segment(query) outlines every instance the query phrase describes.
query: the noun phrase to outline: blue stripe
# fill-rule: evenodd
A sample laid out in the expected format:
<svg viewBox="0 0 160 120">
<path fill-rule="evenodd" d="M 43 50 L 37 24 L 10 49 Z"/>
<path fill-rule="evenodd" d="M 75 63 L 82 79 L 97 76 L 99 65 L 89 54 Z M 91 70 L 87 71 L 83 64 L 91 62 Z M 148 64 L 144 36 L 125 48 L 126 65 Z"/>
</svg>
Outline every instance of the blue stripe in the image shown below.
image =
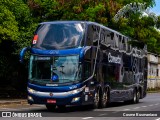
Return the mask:
<svg viewBox="0 0 160 120">
<path fill-rule="evenodd" d="M 90 46 L 88 46 L 84 47 L 76 48 L 72 49 L 58 50 L 44 50 L 33 48 L 30 49 L 31 54 L 34 54 L 48 56 L 56 56 L 71 55 L 79 55 L 80 57 L 80 62 L 82 60 L 86 51 L 87 50 L 91 48 Z"/>
<path fill-rule="evenodd" d="M 43 50 L 39 49 L 31 48 L 31 53 L 34 54 L 40 55 L 53 56 L 65 55 L 69 55 L 70 53 L 70 55 L 75 54 L 80 54 L 80 50 L 81 52 L 82 48 L 80 48 L 69 49 L 63 50 Z"/>
<path fill-rule="evenodd" d="M 80 88 L 85 84 L 82 83 L 74 84 L 74 85 L 60 86 L 44 86 L 36 85 L 29 83 L 28 82 L 28 87 L 33 89 L 37 91 L 46 92 L 65 92 Z M 74 87 L 76 86 L 76 88 L 72 89 L 70 88 Z"/>
</svg>

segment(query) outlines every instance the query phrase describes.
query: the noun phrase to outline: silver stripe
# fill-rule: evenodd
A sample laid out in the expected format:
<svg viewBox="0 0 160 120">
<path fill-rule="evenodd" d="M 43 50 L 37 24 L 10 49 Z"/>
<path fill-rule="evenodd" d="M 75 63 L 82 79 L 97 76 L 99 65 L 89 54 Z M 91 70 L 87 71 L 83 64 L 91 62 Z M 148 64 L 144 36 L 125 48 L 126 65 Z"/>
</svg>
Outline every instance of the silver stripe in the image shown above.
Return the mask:
<svg viewBox="0 0 160 120">
<path fill-rule="evenodd" d="M 58 93 L 50 92 L 42 92 L 36 91 L 35 93 L 31 93 L 37 96 L 50 97 L 51 97 L 50 94 L 52 93 L 54 97 L 63 97 L 67 96 L 72 95 L 71 93 L 67 92 Z"/>
</svg>

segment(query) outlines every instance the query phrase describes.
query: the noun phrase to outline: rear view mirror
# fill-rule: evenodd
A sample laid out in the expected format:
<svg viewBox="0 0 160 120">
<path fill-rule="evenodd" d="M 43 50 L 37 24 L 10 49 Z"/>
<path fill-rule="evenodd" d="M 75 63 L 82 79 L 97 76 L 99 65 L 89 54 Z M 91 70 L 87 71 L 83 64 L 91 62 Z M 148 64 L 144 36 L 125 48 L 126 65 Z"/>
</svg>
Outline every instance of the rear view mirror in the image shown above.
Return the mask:
<svg viewBox="0 0 160 120">
<path fill-rule="evenodd" d="M 22 49 L 20 53 L 20 62 L 23 63 L 24 56 L 27 51 L 30 50 L 30 47 L 26 47 Z"/>
</svg>

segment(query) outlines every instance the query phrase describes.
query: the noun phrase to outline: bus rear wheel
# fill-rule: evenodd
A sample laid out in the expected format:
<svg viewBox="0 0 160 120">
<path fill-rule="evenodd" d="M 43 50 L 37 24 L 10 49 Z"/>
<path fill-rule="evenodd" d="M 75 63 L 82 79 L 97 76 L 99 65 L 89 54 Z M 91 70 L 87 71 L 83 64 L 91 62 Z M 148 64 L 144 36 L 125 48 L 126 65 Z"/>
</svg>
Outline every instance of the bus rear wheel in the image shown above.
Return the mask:
<svg viewBox="0 0 160 120">
<path fill-rule="evenodd" d="M 108 89 L 104 90 L 104 92 L 102 94 L 101 101 L 100 102 L 100 106 L 101 108 L 105 108 L 107 106 L 109 98 L 108 97 Z"/>
<path fill-rule="evenodd" d="M 99 107 L 99 99 L 100 101 L 99 96 L 100 98 L 99 94 L 99 90 L 96 90 L 95 94 L 94 95 L 94 102 L 93 106 L 95 109 Z"/>
<path fill-rule="evenodd" d="M 131 103 L 135 104 L 139 102 L 140 94 L 139 90 L 136 90 L 136 88 L 133 92 L 133 100 L 132 98 Z"/>
<path fill-rule="evenodd" d="M 53 111 L 56 107 L 56 105 L 48 104 L 46 104 L 46 107 L 48 111 Z"/>
<path fill-rule="evenodd" d="M 140 92 L 141 91 L 137 90 L 136 95 L 136 103 L 139 103 L 140 96 Z"/>
</svg>

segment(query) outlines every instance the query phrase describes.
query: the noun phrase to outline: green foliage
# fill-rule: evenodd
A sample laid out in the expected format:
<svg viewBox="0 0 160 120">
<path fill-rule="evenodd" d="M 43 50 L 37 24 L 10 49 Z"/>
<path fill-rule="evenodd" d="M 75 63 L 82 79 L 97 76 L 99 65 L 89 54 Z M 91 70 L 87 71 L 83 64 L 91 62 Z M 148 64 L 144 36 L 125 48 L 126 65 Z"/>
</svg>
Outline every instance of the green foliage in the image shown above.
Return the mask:
<svg viewBox="0 0 160 120">
<path fill-rule="evenodd" d="M 18 23 L 15 19 L 15 17 L 12 12 L 7 9 L 8 8 L 2 5 L 0 7 L 0 42 L 2 42 L 4 40 L 13 40 L 13 41 L 17 40 L 18 36 L 19 36 L 18 31 Z"/>
<path fill-rule="evenodd" d="M 114 22 L 114 20 L 112 20 L 112 23 L 115 25 L 109 26 L 132 38 L 139 41 L 144 43 L 148 45 L 148 50 L 149 52 L 153 52 L 159 54 L 160 54 L 159 43 L 160 45 L 160 31 L 157 30 L 156 27 L 159 28 L 160 24 L 160 17 L 158 17 L 158 21 L 155 20 L 156 16 L 153 17 L 153 14 L 152 16 L 150 15 L 147 16 L 142 13 L 144 12 L 137 12 L 137 13 L 129 11 L 127 14 L 128 17 L 121 17 L 118 22 Z M 151 7 L 156 3 L 152 0 L 137 0 L 137 1 L 138 2 L 142 2 L 140 3 L 146 2 L 146 7 Z M 130 1 L 127 1 L 119 0 L 119 2 L 125 3 L 132 2 Z M 133 2 L 136 2 L 136 1 L 132 1 Z"/>
<path fill-rule="evenodd" d="M 4 40 L 15 41 L 14 47 L 16 48 L 15 51 L 13 51 L 14 54 L 18 54 L 20 53 L 16 51 L 18 50 L 19 51 L 25 45 L 30 45 L 30 41 L 29 43 L 28 40 L 31 39 L 32 34 L 35 28 L 35 25 L 33 30 L 33 19 L 32 19 L 30 10 L 28 6 L 21 0 L 1 0 L 0 3 L 1 4 L 0 9 L 0 36 L 1 34 L 0 39 L 1 43 Z"/>
<path fill-rule="evenodd" d="M 15 86 L 19 87 L 24 86 L 24 83 L 20 81 L 25 81 L 27 78 L 25 74 L 23 74 L 25 70 L 23 65 L 23 68 L 24 69 L 18 69 L 21 68 L 20 65 L 18 58 L 19 60 L 19 53 L 22 48 L 30 45 L 31 37 L 35 28 L 35 24 L 32 17 L 31 18 L 31 13 L 29 8 L 27 4 L 26 4 L 21 0 L 1 0 L 0 3 L 1 4 L 0 9 L 0 75 L 1 83 L 5 83 L 7 85 L 12 86 L 16 87 Z M 21 80 L 19 77 L 19 76 L 23 76 Z M 23 85 L 19 85 L 19 83 L 23 83 Z"/>
<path fill-rule="evenodd" d="M 156 24 L 156 27 L 160 29 L 160 16 L 158 16 L 158 20 Z"/>
<path fill-rule="evenodd" d="M 18 53 L 22 47 L 29 46 L 32 38 L 33 33 L 38 23 L 43 21 L 66 20 L 86 20 L 98 22 L 108 26 L 123 33 L 124 34 L 129 36 L 135 39 L 140 40 L 146 43 L 153 36 L 151 31 L 155 25 L 159 28 L 160 26 L 160 16 L 156 24 L 151 17 L 144 16 L 140 13 L 135 14 L 130 12 L 128 18 L 121 18 L 116 24 L 113 19 L 113 18 L 120 8 L 127 4 L 135 2 L 146 3 L 146 7 L 153 7 L 156 1 L 152 0 L 103 0 L 101 1 L 97 0 L 91 1 L 93 0 L 1 0 L 0 3 L 1 4 L 0 9 L 0 24 L 1 22 L 0 29 L 0 33 L 1 37 L 0 41 L 7 40 L 16 41 L 17 48 L 16 48 L 14 53 Z M 157 43 L 160 41 L 157 39 Z M 158 39 L 156 37 L 153 38 Z"/>
</svg>

